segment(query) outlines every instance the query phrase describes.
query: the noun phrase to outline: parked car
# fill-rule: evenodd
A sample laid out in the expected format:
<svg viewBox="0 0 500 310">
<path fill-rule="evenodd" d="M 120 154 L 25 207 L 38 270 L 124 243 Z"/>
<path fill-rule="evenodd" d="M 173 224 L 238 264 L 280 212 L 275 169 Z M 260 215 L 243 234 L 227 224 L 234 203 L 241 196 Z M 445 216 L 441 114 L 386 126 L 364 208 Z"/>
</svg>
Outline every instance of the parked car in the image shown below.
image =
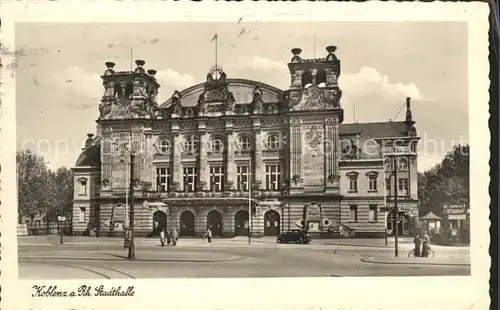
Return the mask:
<svg viewBox="0 0 500 310">
<path fill-rule="evenodd" d="M 297 243 L 308 244 L 311 240 L 310 236 L 309 235 L 306 231 L 298 229 L 294 230 L 290 230 L 285 232 L 283 232 L 277 237 L 277 242 L 280 243 Z"/>
</svg>

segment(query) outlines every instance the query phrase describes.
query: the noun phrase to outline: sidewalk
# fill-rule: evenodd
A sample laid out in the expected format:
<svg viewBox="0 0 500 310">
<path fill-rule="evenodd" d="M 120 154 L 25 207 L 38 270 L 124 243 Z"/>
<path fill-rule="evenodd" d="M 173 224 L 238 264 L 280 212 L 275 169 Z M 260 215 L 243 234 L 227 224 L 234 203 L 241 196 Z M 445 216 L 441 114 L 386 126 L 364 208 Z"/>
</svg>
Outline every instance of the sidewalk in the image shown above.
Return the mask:
<svg viewBox="0 0 500 310">
<path fill-rule="evenodd" d="M 420 258 L 398 257 L 383 257 L 379 256 L 375 257 L 367 257 L 361 258 L 361 261 L 365 263 L 385 264 L 406 265 L 429 265 L 452 266 L 465 266 L 470 267 L 470 257 L 467 255 L 463 256 L 438 257 L 426 258 Z"/>
</svg>

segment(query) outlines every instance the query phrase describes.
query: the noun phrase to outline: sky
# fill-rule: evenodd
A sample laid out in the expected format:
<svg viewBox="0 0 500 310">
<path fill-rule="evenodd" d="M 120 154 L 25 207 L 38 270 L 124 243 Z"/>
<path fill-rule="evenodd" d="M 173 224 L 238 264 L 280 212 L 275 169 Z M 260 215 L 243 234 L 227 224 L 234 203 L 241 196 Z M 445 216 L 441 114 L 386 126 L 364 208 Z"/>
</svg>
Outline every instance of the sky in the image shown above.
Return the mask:
<svg viewBox="0 0 500 310">
<path fill-rule="evenodd" d="M 412 111 L 420 141 L 418 151 L 418 171 L 424 171 L 439 163 L 454 144 L 469 142 L 467 63 L 467 24 L 459 22 L 247 22 L 235 22 L 215 23 L 211 22 L 167 23 L 74 24 L 64 23 L 17 23 L 15 31 L 17 66 L 15 71 L 16 88 L 17 149 L 33 149 L 44 157 L 52 170 L 62 166 L 72 167 L 82 149 L 87 133 L 95 133 L 99 102 L 104 90 L 100 76 L 104 73 L 106 60 L 116 62 L 115 70 L 130 70 L 131 60 L 144 59 L 146 69 L 156 69 L 160 85 L 159 96 L 161 102 L 169 98 L 173 92 L 203 82 L 210 68 L 215 62 L 214 33 L 218 34 L 217 62 L 221 65 L 229 78 L 242 78 L 260 81 L 282 89 L 287 89 L 291 81 L 287 65 L 292 56 L 291 48 L 302 48 L 302 58 L 326 57 L 325 46 L 337 45 L 336 55 L 341 61 L 340 87 L 343 91 L 341 105 L 345 111 L 345 122 L 373 122 L 405 119 L 405 97 L 412 97 Z"/>
</svg>

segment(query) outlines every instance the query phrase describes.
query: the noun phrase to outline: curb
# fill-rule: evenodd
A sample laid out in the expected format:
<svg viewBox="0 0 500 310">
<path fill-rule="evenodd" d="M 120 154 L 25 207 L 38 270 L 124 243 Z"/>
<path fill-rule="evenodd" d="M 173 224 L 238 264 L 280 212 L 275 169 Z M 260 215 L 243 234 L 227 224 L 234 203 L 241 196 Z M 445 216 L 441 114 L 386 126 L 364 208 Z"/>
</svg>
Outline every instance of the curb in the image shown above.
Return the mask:
<svg viewBox="0 0 500 310">
<path fill-rule="evenodd" d="M 132 261 L 153 262 L 170 262 L 193 263 L 216 263 L 220 262 L 241 261 L 247 258 L 244 256 L 230 256 L 232 257 L 221 259 L 167 259 L 146 259 L 136 258 Z M 31 261 L 56 260 L 75 260 L 98 261 L 130 261 L 125 257 L 115 256 L 118 258 L 106 258 L 84 257 L 29 257 L 18 257 L 18 261 Z"/>
<path fill-rule="evenodd" d="M 395 261 L 391 261 L 375 260 L 374 258 L 370 257 L 364 257 L 360 259 L 362 260 L 361 261 L 365 263 L 384 264 L 390 264 L 395 265 L 393 264 L 408 265 L 418 265 L 422 266 L 426 265 L 443 266 L 456 266 L 469 267 L 471 266 L 470 262 L 469 264 L 463 263 L 436 263 L 432 262 L 426 263 L 422 262 L 416 263 L 410 262 L 406 262 L 400 261 L 402 262 Z"/>
</svg>

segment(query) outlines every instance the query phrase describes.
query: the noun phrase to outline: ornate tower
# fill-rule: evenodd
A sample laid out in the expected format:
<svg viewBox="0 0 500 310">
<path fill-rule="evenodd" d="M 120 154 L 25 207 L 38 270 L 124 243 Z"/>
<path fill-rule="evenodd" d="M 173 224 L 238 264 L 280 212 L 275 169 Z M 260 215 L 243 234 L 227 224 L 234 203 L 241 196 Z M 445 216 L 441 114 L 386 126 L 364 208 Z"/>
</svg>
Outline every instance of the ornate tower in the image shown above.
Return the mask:
<svg viewBox="0 0 500 310">
<path fill-rule="evenodd" d="M 300 58 L 301 48 L 292 49 L 293 57 L 288 65 L 291 76 L 291 83 L 288 93 L 288 113 L 290 122 L 289 145 L 291 196 L 295 193 L 315 194 L 322 193 L 339 194 L 339 172 L 338 161 L 340 157 L 339 150 L 339 125 L 343 120 L 343 111 L 340 106 L 340 100 L 342 93 L 338 85 L 338 78 L 340 74 L 340 62 L 335 54 L 336 46 L 327 46 L 328 55 L 324 58 L 314 59 L 304 59 Z"/>
<path fill-rule="evenodd" d="M 135 154 L 135 164 L 134 173 L 138 189 L 147 189 L 153 180 L 152 169 L 153 151 L 151 119 L 156 118 L 158 109 L 156 98 L 160 87 L 155 78 L 156 70 L 150 70 L 146 71 L 143 67 L 145 63 L 143 60 L 136 60 L 136 69 L 132 71 L 114 71 L 115 64 L 111 62 L 106 62 L 107 69 L 101 77 L 103 81 L 104 91 L 99 109 L 100 115 L 97 121 L 102 133 L 101 154 L 101 181 L 102 186 L 101 191 L 102 195 L 113 192 L 122 191 L 128 186 L 130 174 L 130 151 Z"/>
</svg>

